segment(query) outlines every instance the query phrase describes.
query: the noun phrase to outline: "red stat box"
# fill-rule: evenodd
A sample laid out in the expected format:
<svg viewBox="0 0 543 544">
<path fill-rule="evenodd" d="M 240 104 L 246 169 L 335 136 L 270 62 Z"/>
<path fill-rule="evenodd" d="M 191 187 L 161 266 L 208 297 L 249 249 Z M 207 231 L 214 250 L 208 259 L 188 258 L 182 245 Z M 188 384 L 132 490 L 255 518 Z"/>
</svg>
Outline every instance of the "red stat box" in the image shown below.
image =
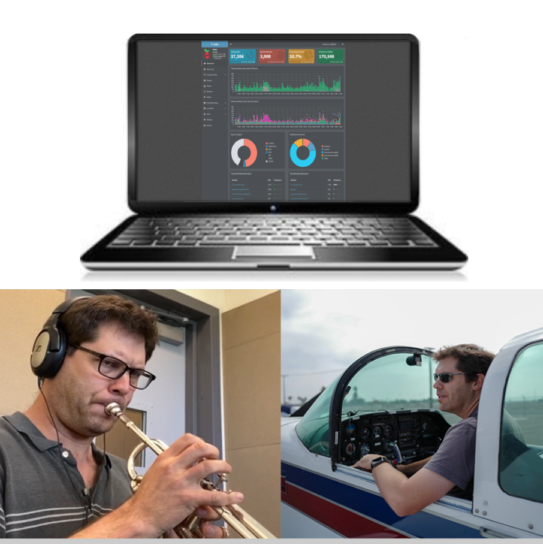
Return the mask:
<svg viewBox="0 0 543 544">
<path fill-rule="evenodd" d="M 285 64 L 285 50 L 281 49 L 276 49 L 264 50 L 260 49 L 259 52 L 259 63 L 270 64 Z"/>
</svg>

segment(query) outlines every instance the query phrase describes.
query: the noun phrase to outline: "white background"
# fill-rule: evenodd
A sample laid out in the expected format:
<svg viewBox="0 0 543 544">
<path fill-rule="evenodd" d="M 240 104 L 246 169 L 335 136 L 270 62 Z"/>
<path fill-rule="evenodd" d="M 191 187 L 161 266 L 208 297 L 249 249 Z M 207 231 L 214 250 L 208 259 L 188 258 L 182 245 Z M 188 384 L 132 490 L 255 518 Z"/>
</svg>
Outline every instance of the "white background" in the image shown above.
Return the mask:
<svg viewBox="0 0 543 544">
<path fill-rule="evenodd" d="M 2 287 L 50 287 L 71 283 L 87 287 L 118 283 L 148 287 L 166 286 L 245 287 L 441 287 L 468 288 L 539 287 L 541 280 L 541 220 L 543 125 L 543 49 L 540 2 L 458 1 L 323 1 L 301 2 L 276 0 L 241 3 L 210 1 L 29 1 L 0 3 L 0 135 Z M 470 261 L 462 271 L 450 273 L 230 273 L 89 273 L 80 265 L 79 256 L 129 214 L 127 205 L 126 72 L 127 40 L 133 33 L 188 33 L 201 33 L 413 33 L 421 40 L 421 204 L 417 214 L 469 255 Z"/>
</svg>

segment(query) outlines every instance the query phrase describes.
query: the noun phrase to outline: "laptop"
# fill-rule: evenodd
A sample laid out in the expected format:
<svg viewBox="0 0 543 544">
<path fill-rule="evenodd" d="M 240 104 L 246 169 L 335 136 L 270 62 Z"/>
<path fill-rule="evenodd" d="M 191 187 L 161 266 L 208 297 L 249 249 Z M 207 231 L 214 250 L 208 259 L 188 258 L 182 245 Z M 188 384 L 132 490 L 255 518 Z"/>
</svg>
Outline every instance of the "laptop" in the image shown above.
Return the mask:
<svg viewBox="0 0 543 544">
<path fill-rule="evenodd" d="M 242 270 L 335 269 L 457 269 L 466 263 L 467 256 L 413 214 L 419 203 L 419 44 L 413 35 L 133 35 L 128 44 L 128 200 L 132 215 L 80 257 L 88 269 L 238 269 Z"/>
</svg>

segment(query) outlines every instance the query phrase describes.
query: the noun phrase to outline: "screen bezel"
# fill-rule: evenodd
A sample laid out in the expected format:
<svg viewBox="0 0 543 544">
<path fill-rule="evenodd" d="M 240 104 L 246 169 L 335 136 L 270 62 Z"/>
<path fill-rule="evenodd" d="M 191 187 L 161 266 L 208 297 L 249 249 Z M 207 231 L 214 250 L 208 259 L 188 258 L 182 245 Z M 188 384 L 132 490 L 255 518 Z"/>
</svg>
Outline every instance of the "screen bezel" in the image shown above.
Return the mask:
<svg viewBox="0 0 543 544">
<path fill-rule="evenodd" d="M 390 213 L 412 213 L 419 205 L 419 42 L 415 36 L 408 34 L 366 34 L 362 35 L 350 34 L 306 34 L 300 35 L 278 34 L 271 35 L 247 34 L 138 34 L 131 37 L 128 44 L 128 203 L 131 210 L 140 214 L 181 213 L 185 212 L 198 213 Z M 213 202 L 209 201 L 193 202 L 142 202 L 138 200 L 137 189 L 137 90 L 136 86 L 137 64 L 137 41 L 174 41 L 184 41 L 237 40 L 289 40 L 296 41 L 319 40 L 364 41 L 409 41 L 411 46 L 411 135 L 410 201 L 406 202 L 367 203 L 359 202 L 261 202 Z"/>
</svg>

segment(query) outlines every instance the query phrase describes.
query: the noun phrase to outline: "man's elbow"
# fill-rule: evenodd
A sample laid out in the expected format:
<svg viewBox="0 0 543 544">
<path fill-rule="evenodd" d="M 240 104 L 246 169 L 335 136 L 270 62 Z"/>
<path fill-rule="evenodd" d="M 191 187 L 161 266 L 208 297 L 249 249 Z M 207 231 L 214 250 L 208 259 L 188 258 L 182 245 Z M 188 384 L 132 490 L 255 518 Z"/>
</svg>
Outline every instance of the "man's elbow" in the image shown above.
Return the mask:
<svg viewBox="0 0 543 544">
<path fill-rule="evenodd" d="M 389 505 L 395 514 L 400 517 L 403 517 L 415 514 L 422 510 L 422 508 L 418 508 L 414 505 L 412 501 L 406 500 L 397 500 L 395 501 L 390 501 Z"/>
</svg>

